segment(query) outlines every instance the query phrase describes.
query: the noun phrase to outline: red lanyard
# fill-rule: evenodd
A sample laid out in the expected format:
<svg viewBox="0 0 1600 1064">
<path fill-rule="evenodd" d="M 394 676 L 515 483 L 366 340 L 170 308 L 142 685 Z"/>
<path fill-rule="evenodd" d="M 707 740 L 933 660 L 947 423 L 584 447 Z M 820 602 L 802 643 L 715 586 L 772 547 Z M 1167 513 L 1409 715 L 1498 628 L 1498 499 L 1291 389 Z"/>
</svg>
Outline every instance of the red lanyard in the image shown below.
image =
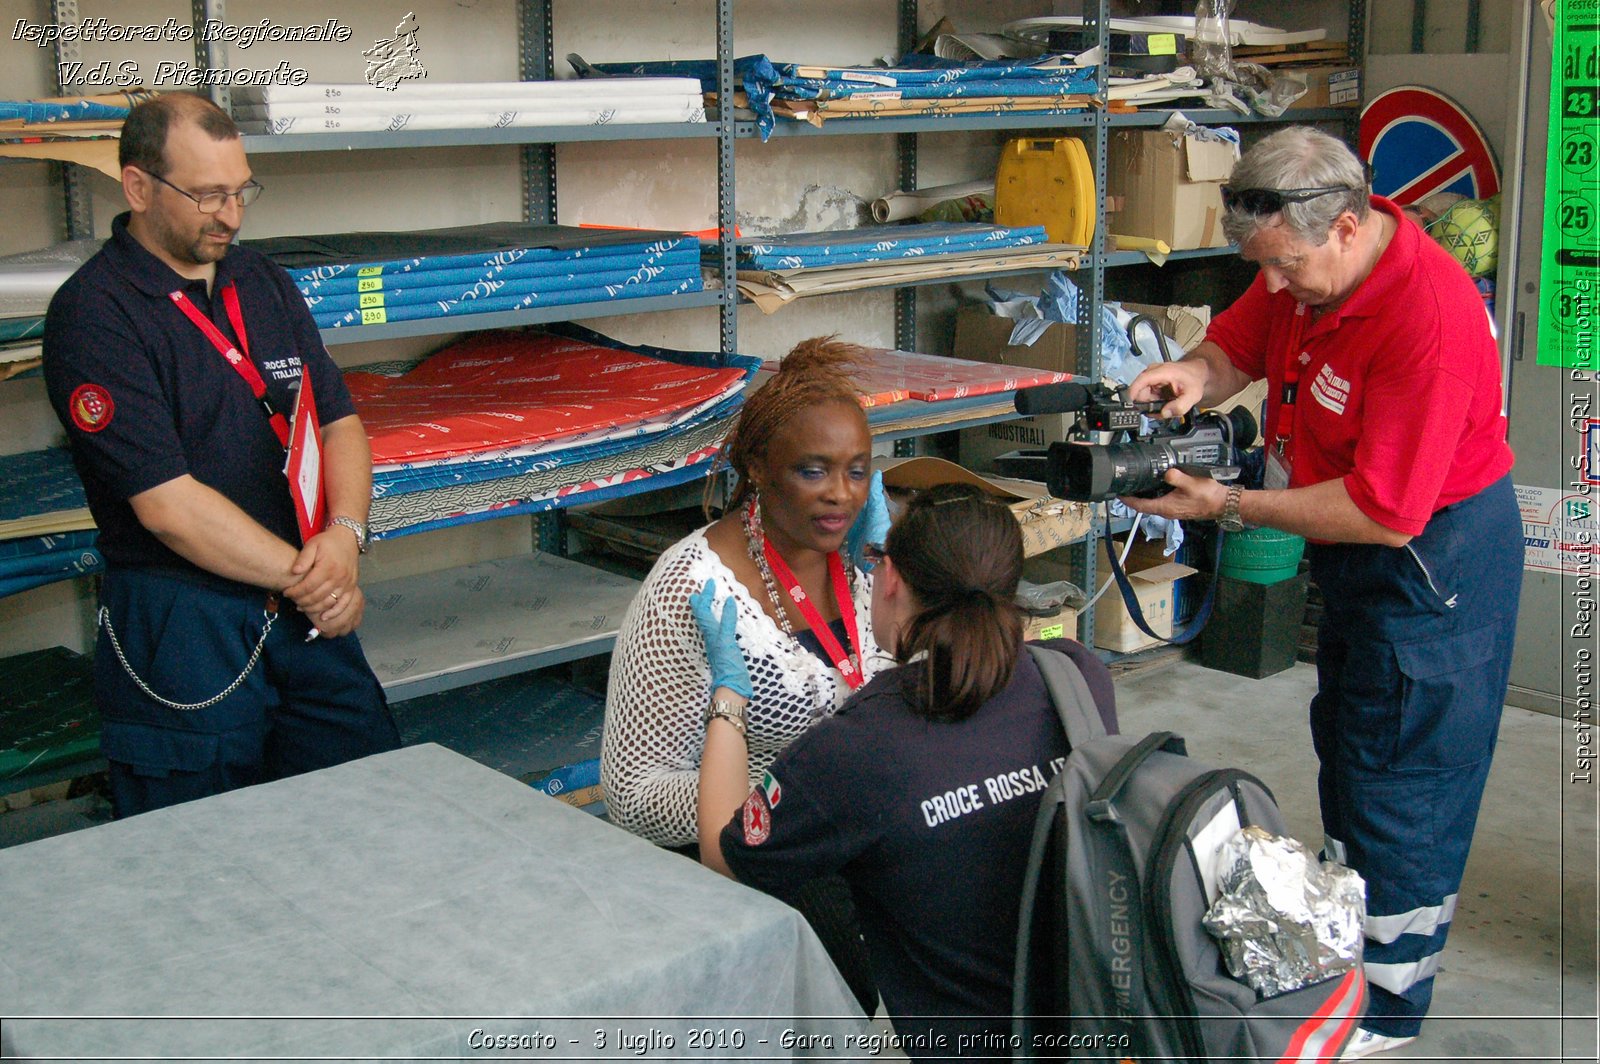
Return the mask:
<svg viewBox="0 0 1600 1064">
<path fill-rule="evenodd" d="M 215 324 L 198 310 L 181 290 L 171 292 L 170 297 L 180 310 L 201 330 L 227 362 L 249 385 L 255 398 L 261 406 L 281 444 L 286 450 L 289 446 L 290 430 L 286 417 L 274 408 L 268 396 L 265 383 L 255 365 L 248 357 L 248 341 L 235 284 L 230 281 L 221 292 L 229 320 L 239 341 L 238 347 L 231 343 Z"/>
<path fill-rule="evenodd" d="M 843 564 L 838 551 L 832 552 L 827 556 L 830 577 L 849 641 L 855 652 L 853 657 L 842 647 L 769 538 L 763 537 L 763 550 L 770 568 L 808 623 L 830 659 L 853 691 L 864 683 L 860 665 L 862 658 L 861 643 L 854 606 Z"/>
<path fill-rule="evenodd" d="M 1296 404 L 1299 382 L 1303 365 L 1301 359 L 1307 319 L 1311 310 L 1306 304 L 1297 303 L 1295 312 L 1291 319 L 1287 338 L 1284 359 L 1284 371 L 1276 429 L 1276 442 L 1279 456 L 1290 457 L 1287 452 L 1296 428 L 1297 415 Z"/>
</svg>

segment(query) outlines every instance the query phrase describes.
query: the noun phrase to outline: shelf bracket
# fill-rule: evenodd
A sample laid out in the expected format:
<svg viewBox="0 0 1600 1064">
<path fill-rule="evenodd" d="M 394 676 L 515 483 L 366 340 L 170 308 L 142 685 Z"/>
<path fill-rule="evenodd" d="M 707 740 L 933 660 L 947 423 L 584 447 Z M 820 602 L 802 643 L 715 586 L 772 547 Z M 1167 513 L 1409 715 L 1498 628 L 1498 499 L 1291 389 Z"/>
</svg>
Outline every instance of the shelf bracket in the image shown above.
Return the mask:
<svg viewBox="0 0 1600 1064">
<path fill-rule="evenodd" d="M 519 55 L 519 76 L 524 81 L 551 79 L 553 73 L 553 28 L 551 0 L 518 0 Z M 535 224 L 554 224 L 556 220 L 557 188 L 557 171 L 554 145 L 549 144 L 528 144 L 521 148 L 523 207 L 523 220 Z"/>
<path fill-rule="evenodd" d="M 735 192 L 735 118 L 732 103 L 734 84 L 733 0 L 717 0 L 716 33 L 718 121 L 717 144 L 717 225 L 721 252 L 719 265 L 722 288 L 719 305 L 719 350 L 727 357 L 737 352 L 738 291 L 736 283 L 735 248 L 736 207 Z"/>
<path fill-rule="evenodd" d="M 895 344 L 898 349 L 909 352 L 917 350 L 917 296 L 915 287 L 902 287 L 895 292 L 894 328 Z M 917 189 L 917 133 L 909 132 L 895 135 L 898 172 L 898 188 L 909 191 Z M 918 0 L 899 0 L 897 7 L 897 38 L 899 55 L 905 55 L 917 44 Z M 896 454 L 900 454 L 898 442 Z"/>
<path fill-rule="evenodd" d="M 226 70 L 229 65 L 226 42 L 221 40 L 207 40 L 202 30 L 208 20 L 226 21 L 226 0 L 191 0 L 191 14 L 194 31 L 193 43 L 195 66 L 199 71 Z M 217 83 L 209 86 L 209 94 L 212 101 L 225 112 L 231 114 L 231 89 L 227 84 Z"/>
<path fill-rule="evenodd" d="M 68 163 L 51 163 L 52 168 L 59 176 L 63 190 L 65 233 L 67 239 L 84 239 L 93 237 L 92 202 L 83 172 L 77 165 Z M 74 33 L 71 40 L 66 40 L 67 34 L 58 34 L 54 44 L 56 79 L 60 95 L 70 95 L 75 87 L 68 79 L 69 72 L 81 69 L 82 54 L 78 35 Z M 78 27 L 82 20 L 77 0 L 52 0 L 51 11 L 55 27 Z"/>
</svg>

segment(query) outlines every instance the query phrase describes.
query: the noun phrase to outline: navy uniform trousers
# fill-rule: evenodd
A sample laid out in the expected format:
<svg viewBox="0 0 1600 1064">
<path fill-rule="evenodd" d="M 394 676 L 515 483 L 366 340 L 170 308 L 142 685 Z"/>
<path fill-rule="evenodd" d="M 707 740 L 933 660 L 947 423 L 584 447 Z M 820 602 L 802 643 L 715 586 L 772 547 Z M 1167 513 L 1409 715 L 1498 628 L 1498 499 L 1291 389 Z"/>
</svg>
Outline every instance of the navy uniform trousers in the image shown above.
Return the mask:
<svg viewBox="0 0 1600 1064">
<path fill-rule="evenodd" d="M 1318 693 L 1311 704 L 1311 731 L 1320 763 L 1319 787 L 1326 855 L 1356 869 L 1367 881 L 1365 970 L 1372 990 L 1365 1028 L 1393 1037 L 1416 1035 L 1431 1002 L 1434 977 L 1450 925 L 1498 732 L 1514 640 L 1524 552 L 1520 518 L 1509 475 L 1476 495 L 1439 511 L 1407 546 L 1312 545 L 1311 571 L 1327 605 L 1319 628 Z"/>
<path fill-rule="evenodd" d="M 237 788 L 333 765 L 399 746 L 399 736 L 382 690 L 353 635 L 305 642 L 310 626 L 305 616 L 288 605 L 281 607 L 258 662 L 238 688 L 213 707 L 181 711 L 161 705 L 142 690 L 120 663 L 104 625 L 99 633 L 94 665 L 96 700 L 102 716 L 102 750 L 107 759 L 115 816 L 123 817 Z M 222 591 L 149 570 L 113 569 L 103 578 L 101 600 L 130 667 L 149 688 L 169 702 L 202 703 L 226 688 L 243 669 L 265 625 L 266 592 Z"/>
</svg>

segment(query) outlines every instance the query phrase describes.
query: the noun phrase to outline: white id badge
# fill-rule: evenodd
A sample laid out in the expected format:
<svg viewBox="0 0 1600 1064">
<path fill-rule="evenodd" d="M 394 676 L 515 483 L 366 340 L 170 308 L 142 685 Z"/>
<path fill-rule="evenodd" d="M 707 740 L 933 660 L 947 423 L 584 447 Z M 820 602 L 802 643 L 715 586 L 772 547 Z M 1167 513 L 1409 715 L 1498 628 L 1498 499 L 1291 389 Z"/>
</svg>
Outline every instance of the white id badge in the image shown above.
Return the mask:
<svg viewBox="0 0 1600 1064">
<path fill-rule="evenodd" d="M 1267 455 L 1263 477 L 1263 486 L 1269 490 L 1280 490 L 1288 488 L 1290 480 L 1290 466 L 1286 457 L 1282 455 L 1277 448 L 1270 448 Z"/>
</svg>

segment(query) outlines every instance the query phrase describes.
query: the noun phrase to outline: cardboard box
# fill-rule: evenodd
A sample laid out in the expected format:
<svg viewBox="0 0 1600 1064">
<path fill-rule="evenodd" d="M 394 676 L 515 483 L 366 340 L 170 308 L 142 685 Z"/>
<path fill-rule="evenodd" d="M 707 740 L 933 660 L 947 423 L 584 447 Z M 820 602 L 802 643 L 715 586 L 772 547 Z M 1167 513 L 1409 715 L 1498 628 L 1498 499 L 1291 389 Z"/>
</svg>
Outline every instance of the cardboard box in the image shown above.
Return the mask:
<svg viewBox="0 0 1600 1064">
<path fill-rule="evenodd" d="M 1108 195 L 1121 198 L 1122 208 L 1107 219 L 1110 231 L 1116 234 L 1162 240 L 1174 250 L 1227 246 L 1221 227 L 1222 206 L 1220 189 L 1230 175 L 1237 156 L 1234 145 L 1177 135 L 1158 130 L 1120 130 L 1113 132 L 1109 144 L 1107 176 Z"/>
<path fill-rule="evenodd" d="M 1169 637 L 1173 634 L 1177 581 L 1197 573 L 1194 568 L 1173 561 L 1134 568 L 1135 556 L 1130 553 L 1128 577 L 1146 622 L 1157 635 Z M 1118 590 L 1113 586 L 1095 606 L 1093 643 L 1096 647 L 1117 652 L 1131 652 L 1158 645 L 1161 641 L 1147 636 L 1134 622 Z M 1110 575 L 1108 569 L 1101 577 Z"/>
<path fill-rule="evenodd" d="M 1361 101 L 1360 68 L 1334 65 L 1281 68 L 1278 72 L 1304 78 L 1308 87 L 1307 93 L 1289 105 L 1289 110 L 1337 107 L 1358 107 Z"/>
<path fill-rule="evenodd" d="M 961 308 L 956 322 L 954 357 L 1009 366 L 1048 369 L 1075 374 L 1077 363 L 1077 328 L 1072 324 L 1052 323 L 1032 346 L 1012 346 L 1008 342 L 1014 321 L 990 313 L 985 306 L 974 305 Z M 1044 450 L 1053 442 L 1064 440 L 1076 417 L 1070 414 L 1052 414 L 1009 420 L 960 431 L 958 456 L 963 467 L 985 474 L 992 470 L 995 456 L 1017 450 Z M 1210 320 L 1210 308 L 1122 303 L 1127 310 L 1152 316 L 1165 333 L 1187 349 L 1202 339 Z"/>
<path fill-rule="evenodd" d="M 1004 501 L 1016 516 L 1021 529 L 1025 557 L 1043 553 L 1081 538 L 1088 529 L 1093 511 L 1089 505 L 1051 498 L 1041 485 L 1032 482 L 983 477 L 959 465 L 938 458 L 924 457 L 878 460 L 874 466 L 883 472 L 884 483 L 890 494 L 891 510 L 895 508 L 895 493 L 925 490 L 938 484 L 955 483 L 971 484 L 980 487 Z"/>
<path fill-rule="evenodd" d="M 1024 628 L 1023 637 L 1025 641 L 1033 641 L 1063 638 L 1076 639 L 1078 634 L 1077 626 L 1078 610 L 1071 607 L 1065 606 L 1053 615 L 1042 617 L 1024 616 Z"/>
</svg>

